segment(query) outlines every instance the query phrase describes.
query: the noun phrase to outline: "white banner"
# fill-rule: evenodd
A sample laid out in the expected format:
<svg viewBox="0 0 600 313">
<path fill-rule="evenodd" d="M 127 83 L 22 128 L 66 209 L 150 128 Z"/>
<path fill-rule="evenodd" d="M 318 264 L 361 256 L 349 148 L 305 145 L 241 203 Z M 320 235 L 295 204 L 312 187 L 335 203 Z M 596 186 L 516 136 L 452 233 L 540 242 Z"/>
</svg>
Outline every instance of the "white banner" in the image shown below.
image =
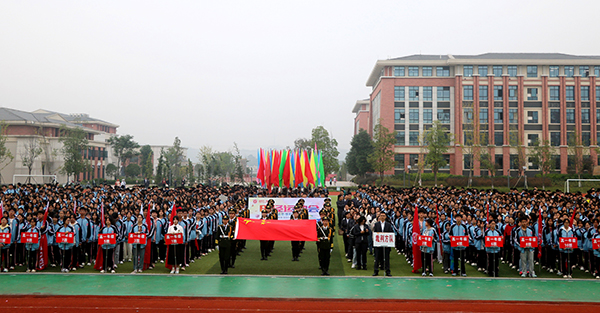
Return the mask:
<svg viewBox="0 0 600 313">
<path fill-rule="evenodd" d="M 376 247 L 395 247 L 395 234 L 392 232 L 373 232 L 373 246 Z"/>
<path fill-rule="evenodd" d="M 274 199 L 274 207 L 278 212 L 278 220 L 289 220 L 296 204 L 300 198 L 249 198 L 248 205 L 250 212 L 250 218 L 255 219 L 261 219 L 261 210 L 265 208 L 269 199 Z M 323 206 L 325 198 L 304 198 L 305 201 L 304 206 L 309 212 L 309 219 L 320 220 L 319 212 Z"/>
</svg>

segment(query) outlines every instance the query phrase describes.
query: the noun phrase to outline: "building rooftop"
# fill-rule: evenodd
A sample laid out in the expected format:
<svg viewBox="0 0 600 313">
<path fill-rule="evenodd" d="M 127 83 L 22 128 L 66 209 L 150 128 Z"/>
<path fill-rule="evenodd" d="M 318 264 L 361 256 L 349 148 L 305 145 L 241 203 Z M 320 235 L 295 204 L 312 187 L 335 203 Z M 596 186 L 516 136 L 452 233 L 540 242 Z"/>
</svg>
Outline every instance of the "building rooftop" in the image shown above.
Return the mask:
<svg viewBox="0 0 600 313">
<path fill-rule="evenodd" d="M 82 123 L 99 123 L 107 126 L 118 127 L 117 125 L 93 118 L 91 118 L 86 114 L 71 114 L 73 115 L 59 113 L 46 110 L 37 110 L 33 112 L 27 112 L 10 108 L 0 107 L 0 120 L 7 122 L 16 122 L 36 124 L 55 124 L 64 125 L 70 127 L 76 127 L 81 126 Z"/>
</svg>

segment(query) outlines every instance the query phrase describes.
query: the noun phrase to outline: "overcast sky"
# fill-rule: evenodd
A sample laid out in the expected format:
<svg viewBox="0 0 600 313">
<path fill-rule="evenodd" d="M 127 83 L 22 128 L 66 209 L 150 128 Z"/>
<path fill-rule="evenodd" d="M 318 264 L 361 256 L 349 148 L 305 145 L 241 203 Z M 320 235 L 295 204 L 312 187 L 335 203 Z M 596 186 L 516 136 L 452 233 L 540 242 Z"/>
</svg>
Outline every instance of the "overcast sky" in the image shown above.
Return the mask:
<svg viewBox="0 0 600 313">
<path fill-rule="evenodd" d="M 192 148 L 208 145 L 217 150 L 229 150 L 235 140 L 241 149 L 293 146 L 294 139 L 310 136 L 312 128 L 322 125 L 337 139 L 341 150 L 349 150 L 353 127 L 353 106 L 358 99 L 368 98 L 370 90 L 364 84 L 377 60 L 415 54 L 477 54 L 489 52 L 558 52 L 583 55 L 600 54 L 598 38 L 600 1 L 333 1 L 20 1 L 0 1 L 0 106 L 29 111 L 41 108 L 66 113 L 87 113 L 94 117 L 120 125 L 118 134 L 131 134 L 140 144 L 171 144 L 175 136 L 179 136 L 184 146 Z"/>
</svg>

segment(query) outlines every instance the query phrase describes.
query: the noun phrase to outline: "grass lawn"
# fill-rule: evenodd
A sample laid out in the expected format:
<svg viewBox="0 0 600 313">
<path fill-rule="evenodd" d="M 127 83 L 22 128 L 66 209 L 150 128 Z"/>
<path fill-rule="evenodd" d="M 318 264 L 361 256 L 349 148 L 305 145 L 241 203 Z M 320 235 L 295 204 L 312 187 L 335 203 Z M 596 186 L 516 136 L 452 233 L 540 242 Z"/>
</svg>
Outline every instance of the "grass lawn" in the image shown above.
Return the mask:
<svg viewBox="0 0 600 313">
<path fill-rule="evenodd" d="M 238 275 L 287 275 L 312 276 L 321 274 L 318 264 L 317 251 L 315 242 L 306 242 L 305 249 L 301 255 L 299 262 L 292 262 L 291 243 L 282 241 L 275 242 L 272 256 L 266 261 L 260 261 L 259 241 L 249 240 L 246 244 L 247 248 L 236 260 L 235 268 L 229 269 L 229 274 Z M 334 241 L 334 249 L 332 253 L 329 274 L 336 276 L 371 276 L 373 272 L 373 256 L 367 253 L 367 271 L 352 269 L 351 264 L 344 258 L 343 243 L 341 236 L 335 236 Z M 213 251 L 190 265 L 182 274 L 217 274 L 221 273 L 218 258 L 218 251 Z M 421 277 L 420 273 L 411 273 L 412 269 L 403 255 L 398 255 L 393 248 L 389 259 L 392 276 L 406 276 Z M 500 264 L 500 277 L 520 277 L 517 271 L 509 268 L 507 264 Z M 133 269 L 132 262 L 125 262 L 118 266 L 117 273 L 130 273 Z M 479 272 L 473 267 L 467 264 L 466 271 L 469 277 L 489 277 L 483 273 Z M 145 273 L 160 274 L 166 274 L 170 271 L 160 262 L 155 269 L 146 271 Z M 536 273 L 539 278 L 559 278 L 555 275 L 536 268 Z M 573 273 L 573 278 L 594 278 L 588 273 L 575 269 Z M 441 265 L 435 262 L 434 267 L 434 275 L 451 277 L 451 274 L 443 274 Z M 98 273 L 91 265 L 78 270 L 74 273 Z M 60 267 L 46 269 L 44 272 L 60 272 Z M 15 272 L 25 272 L 25 267 L 17 267 Z M 332 202 L 334 206 L 338 197 L 332 195 Z M 384 274 L 380 270 L 380 275 Z"/>
</svg>

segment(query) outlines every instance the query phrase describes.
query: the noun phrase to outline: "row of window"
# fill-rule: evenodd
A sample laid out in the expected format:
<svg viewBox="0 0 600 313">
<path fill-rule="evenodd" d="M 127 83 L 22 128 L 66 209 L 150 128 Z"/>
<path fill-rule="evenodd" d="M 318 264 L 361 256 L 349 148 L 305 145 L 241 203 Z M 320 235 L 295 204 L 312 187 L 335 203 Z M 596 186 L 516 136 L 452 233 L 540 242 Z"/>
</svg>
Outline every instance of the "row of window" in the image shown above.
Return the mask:
<svg viewBox="0 0 600 313">
<path fill-rule="evenodd" d="M 428 86 L 422 87 L 422 97 L 420 94 L 418 86 L 412 86 L 408 88 L 408 99 L 411 101 L 417 101 L 422 98 L 422 100 L 427 101 L 433 101 L 433 87 Z M 437 101 L 450 101 L 450 87 L 436 87 L 437 97 Z M 407 87 L 401 86 L 394 86 L 394 97 L 395 101 L 402 101 L 406 100 L 405 92 Z"/>
<path fill-rule="evenodd" d="M 560 86 L 549 86 L 549 101 L 560 101 Z M 565 101 L 575 101 L 575 86 L 565 86 Z M 581 101 L 590 101 L 590 86 L 580 86 L 580 95 Z M 538 88 L 527 88 L 527 101 L 538 101 Z M 473 100 L 473 86 L 468 85 L 463 87 L 463 100 Z M 494 100 L 503 101 L 503 86 L 493 86 L 494 90 L 493 95 Z M 484 85 L 479 85 L 479 100 L 488 100 L 488 86 Z M 508 86 L 509 94 L 509 100 L 518 100 L 518 86 Z M 600 102 L 600 86 L 596 86 L 596 100 Z"/>
<path fill-rule="evenodd" d="M 494 146 L 502 146 L 505 144 L 503 131 L 495 131 L 494 134 Z M 561 142 L 560 135 L 562 134 L 559 132 L 550 132 L 550 146 L 560 146 Z M 534 146 L 539 144 L 539 134 L 527 134 L 527 146 Z M 587 146 L 591 145 L 591 132 L 581 132 L 581 141 L 582 145 Z M 473 143 L 473 135 L 471 131 L 463 131 L 463 143 Z M 480 133 L 479 144 L 485 146 L 489 144 L 488 136 L 487 133 Z M 575 138 L 575 132 L 567 132 L 567 143 L 574 142 Z M 600 138 L 600 132 L 597 133 L 598 138 Z"/>
<path fill-rule="evenodd" d="M 561 108 L 550 108 L 550 123 L 555 124 L 561 124 Z M 473 108 L 467 107 L 463 109 L 463 121 L 468 124 L 473 122 L 474 115 Z M 527 124 L 539 124 L 539 111 L 527 111 Z M 572 108 L 567 108 L 565 112 L 566 124 L 575 124 L 576 110 Z M 504 117 L 504 108 L 494 108 L 494 124 L 502 124 Z M 518 124 L 518 108 L 509 108 L 508 113 L 509 124 Z M 581 108 L 581 124 L 587 124 L 591 123 L 590 117 L 591 111 L 589 108 Z M 479 124 L 488 124 L 488 108 L 479 108 Z M 596 109 L 596 121 L 600 121 L 600 109 Z"/>
<path fill-rule="evenodd" d="M 430 66 L 410 66 L 406 67 L 402 66 L 393 66 L 393 75 L 396 77 L 405 77 L 403 76 L 416 77 L 420 76 L 427 77 L 432 77 L 434 69 L 437 77 L 450 77 L 450 66 L 438 66 L 434 67 Z M 489 66 L 485 65 L 474 66 L 472 65 L 463 65 L 463 76 L 470 77 L 474 75 L 474 70 L 477 69 L 477 73 L 482 77 L 488 75 Z M 511 77 L 517 77 L 517 65 L 512 65 L 506 66 L 506 72 L 504 72 L 504 66 L 499 65 L 492 66 L 492 75 L 499 77 L 505 73 Z M 526 67 L 527 71 L 527 77 L 538 77 L 538 65 L 529 65 Z M 575 66 L 562 66 L 563 70 L 563 75 L 567 77 L 573 77 L 575 74 Z M 549 66 L 549 77 L 559 77 L 560 73 L 560 66 Z M 590 73 L 590 66 L 579 66 L 579 74 L 583 77 L 589 77 Z M 600 77 L 600 66 L 593 67 L 593 71 L 596 77 Z"/>
<path fill-rule="evenodd" d="M 437 119 L 443 124 L 450 124 L 450 109 L 437 109 L 436 121 Z M 399 108 L 394 109 L 395 119 L 395 124 L 401 124 L 406 123 L 405 113 L 405 109 Z M 420 121 L 420 110 L 417 108 L 413 109 L 409 109 L 409 117 L 408 121 L 412 124 L 418 124 Z M 422 109 L 423 116 L 422 120 L 423 124 L 430 124 L 434 122 L 433 115 L 433 109 Z"/>
</svg>

